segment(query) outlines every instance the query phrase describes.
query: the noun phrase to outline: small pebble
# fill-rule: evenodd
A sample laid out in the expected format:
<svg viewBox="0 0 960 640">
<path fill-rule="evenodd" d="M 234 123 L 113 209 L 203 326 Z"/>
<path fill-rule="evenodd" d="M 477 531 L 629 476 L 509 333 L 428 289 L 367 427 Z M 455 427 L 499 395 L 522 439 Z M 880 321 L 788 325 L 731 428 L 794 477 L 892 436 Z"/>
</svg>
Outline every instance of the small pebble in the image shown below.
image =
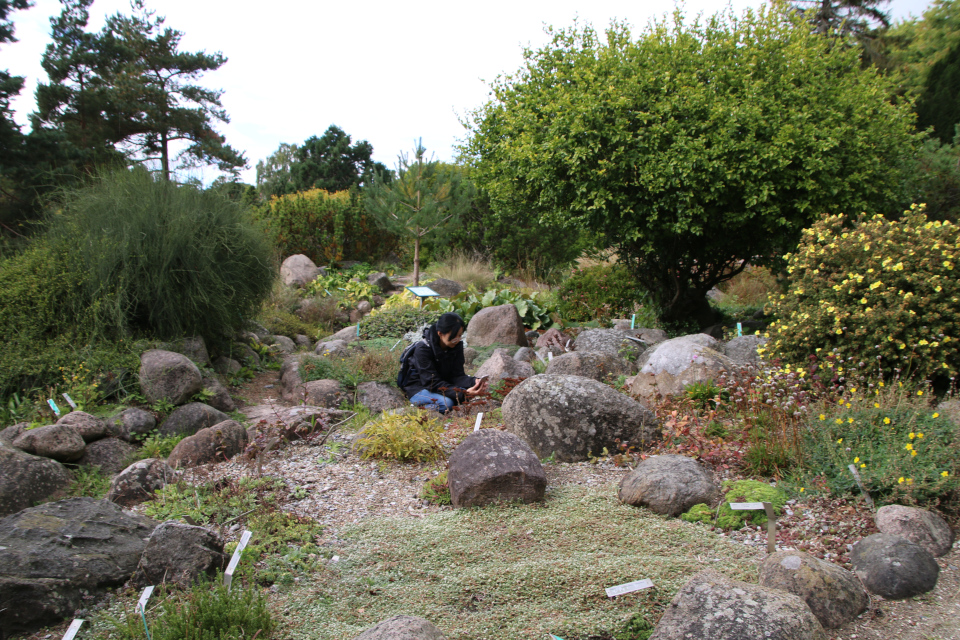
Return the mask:
<svg viewBox="0 0 960 640">
<path fill-rule="evenodd" d="M 275 385 L 271 384 L 264 386 L 264 389 L 271 389 L 275 387 Z"/>
</svg>

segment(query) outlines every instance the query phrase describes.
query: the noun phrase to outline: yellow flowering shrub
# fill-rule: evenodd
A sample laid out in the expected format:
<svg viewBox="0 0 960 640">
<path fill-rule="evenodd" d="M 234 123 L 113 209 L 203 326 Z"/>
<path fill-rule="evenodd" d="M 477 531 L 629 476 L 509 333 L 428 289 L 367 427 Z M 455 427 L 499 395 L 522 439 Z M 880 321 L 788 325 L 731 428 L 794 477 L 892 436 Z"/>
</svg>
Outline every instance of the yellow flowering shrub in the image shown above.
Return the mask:
<svg viewBox="0 0 960 640">
<path fill-rule="evenodd" d="M 828 358 L 837 361 L 852 359 L 887 376 L 897 373 L 928 379 L 956 376 L 960 363 L 960 284 L 956 268 L 960 263 L 960 234 L 955 224 L 928 220 L 922 206 L 913 206 L 900 220 L 889 220 L 880 215 L 852 219 L 842 214 L 826 216 L 804 231 L 797 253 L 786 255 L 790 285 L 787 293 L 772 295 L 767 308 L 778 318 L 770 327 L 764 356 L 811 368 Z"/>
</svg>

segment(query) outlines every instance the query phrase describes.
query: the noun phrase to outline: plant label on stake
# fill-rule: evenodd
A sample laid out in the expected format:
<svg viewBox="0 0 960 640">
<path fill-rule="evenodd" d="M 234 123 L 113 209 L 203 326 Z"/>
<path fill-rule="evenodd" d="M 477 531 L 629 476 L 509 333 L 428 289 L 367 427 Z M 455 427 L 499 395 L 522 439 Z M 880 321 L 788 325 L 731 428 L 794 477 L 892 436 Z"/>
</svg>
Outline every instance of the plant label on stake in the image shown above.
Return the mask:
<svg viewBox="0 0 960 640">
<path fill-rule="evenodd" d="M 654 585 L 651 579 L 643 579 L 636 581 L 619 585 L 605 589 L 606 595 L 611 598 L 640 590 L 652 588 Z"/>
<path fill-rule="evenodd" d="M 558 636 L 551 634 L 547 634 L 549 635 L 551 640 L 563 640 L 563 639 L 558 637 Z"/>
<path fill-rule="evenodd" d="M 737 322 L 737 337 L 742 337 L 742 324 L 741 322 Z"/>
<path fill-rule="evenodd" d="M 482 412 L 479 412 L 476 419 L 474 431 L 475 432 L 479 431 L 483 414 Z"/>
<path fill-rule="evenodd" d="M 152 640 L 146 620 L 145 615 L 146 604 L 154 590 L 154 585 L 146 586 L 140 597 L 136 606 L 136 609 L 140 614 L 148 640 Z"/>
<path fill-rule="evenodd" d="M 245 530 L 242 535 L 237 547 L 234 552 L 232 557 L 224 574 L 224 583 L 229 589 L 231 585 L 233 574 L 240 560 L 242 552 L 248 543 L 252 535 L 252 531 Z"/>
<path fill-rule="evenodd" d="M 631 320 L 631 330 L 635 330 L 635 326 L 636 314 L 633 314 Z"/>
<path fill-rule="evenodd" d="M 553 358 L 553 354 L 552 351 L 548 351 L 548 361 L 551 362 L 552 362 Z"/>
<path fill-rule="evenodd" d="M 866 502 L 871 509 L 874 509 L 874 504 L 872 499 L 863 484 L 860 476 L 854 464 L 850 464 L 848 468 L 853 476 L 864 497 Z"/>
<path fill-rule="evenodd" d="M 730 508 L 734 510 L 764 510 L 767 516 L 768 546 L 768 554 L 773 554 L 776 550 L 776 516 L 771 503 L 767 502 L 752 502 L 750 503 L 730 503 Z"/>
<path fill-rule="evenodd" d="M 77 410 L 77 405 L 67 393 L 61 393 L 62 396 L 71 407 L 73 410 Z"/>
<path fill-rule="evenodd" d="M 84 621 L 83 619 L 74 619 L 68 628 L 62 640 L 73 640 L 77 634 L 80 628 Z"/>
<path fill-rule="evenodd" d="M 56 404 L 52 398 L 47 400 L 48 404 L 58 418 L 60 416 L 61 412 L 59 408 Z"/>
</svg>

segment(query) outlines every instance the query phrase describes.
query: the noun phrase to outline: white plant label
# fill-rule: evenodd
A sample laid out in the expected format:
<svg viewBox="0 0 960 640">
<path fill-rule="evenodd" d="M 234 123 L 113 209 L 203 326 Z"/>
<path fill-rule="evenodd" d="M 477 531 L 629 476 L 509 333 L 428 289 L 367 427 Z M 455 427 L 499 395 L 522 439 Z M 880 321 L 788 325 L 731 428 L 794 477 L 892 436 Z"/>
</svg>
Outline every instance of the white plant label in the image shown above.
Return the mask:
<svg viewBox="0 0 960 640">
<path fill-rule="evenodd" d="M 474 432 L 475 432 L 479 431 L 483 415 L 483 413 L 482 412 L 478 413 L 477 418 L 475 424 Z"/>
<path fill-rule="evenodd" d="M 871 509 L 875 507 L 872 498 L 867 491 L 857 470 L 854 464 L 850 464 L 848 467 L 868 505 Z"/>
<path fill-rule="evenodd" d="M 233 574 L 240 560 L 242 552 L 248 543 L 252 535 L 252 531 L 245 530 L 242 535 L 239 543 L 232 557 L 224 574 L 224 583 L 229 588 L 231 586 Z"/>
<path fill-rule="evenodd" d="M 71 407 L 73 410 L 77 410 L 77 405 L 67 393 L 61 393 L 62 396 Z"/>
<path fill-rule="evenodd" d="M 552 351 L 549 351 L 548 354 L 548 361 L 551 362 L 552 362 L 553 358 L 553 354 Z"/>
<path fill-rule="evenodd" d="M 75 637 L 84 621 L 83 619 L 74 619 L 63 637 L 63 640 L 73 640 Z"/>
<path fill-rule="evenodd" d="M 155 587 L 152 585 L 146 587 L 142 593 L 137 603 L 137 607 L 141 612 L 145 612 L 146 607 L 147 603 L 153 592 Z"/>
<path fill-rule="evenodd" d="M 734 510 L 764 510 L 764 504 L 761 502 L 750 502 L 748 503 L 730 503 L 730 508 Z"/>
<path fill-rule="evenodd" d="M 644 589 L 652 588 L 654 585 L 651 579 L 643 579 L 636 581 L 612 587 L 605 589 L 606 595 L 611 598 Z"/>
</svg>

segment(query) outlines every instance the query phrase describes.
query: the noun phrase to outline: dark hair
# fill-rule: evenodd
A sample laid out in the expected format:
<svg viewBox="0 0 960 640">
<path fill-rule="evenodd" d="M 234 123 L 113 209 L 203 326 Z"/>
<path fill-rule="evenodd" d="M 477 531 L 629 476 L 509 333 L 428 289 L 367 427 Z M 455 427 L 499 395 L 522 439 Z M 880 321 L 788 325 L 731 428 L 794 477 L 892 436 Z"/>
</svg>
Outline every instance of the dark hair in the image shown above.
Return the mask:
<svg viewBox="0 0 960 640">
<path fill-rule="evenodd" d="M 457 333 L 460 328 L 465 328 L 465 324 L 461 316 L 456 313 L 449 312 L 441 315 L 436 323 L 436 329 L 439 333 L 444 334 Z"/>
</svg>

